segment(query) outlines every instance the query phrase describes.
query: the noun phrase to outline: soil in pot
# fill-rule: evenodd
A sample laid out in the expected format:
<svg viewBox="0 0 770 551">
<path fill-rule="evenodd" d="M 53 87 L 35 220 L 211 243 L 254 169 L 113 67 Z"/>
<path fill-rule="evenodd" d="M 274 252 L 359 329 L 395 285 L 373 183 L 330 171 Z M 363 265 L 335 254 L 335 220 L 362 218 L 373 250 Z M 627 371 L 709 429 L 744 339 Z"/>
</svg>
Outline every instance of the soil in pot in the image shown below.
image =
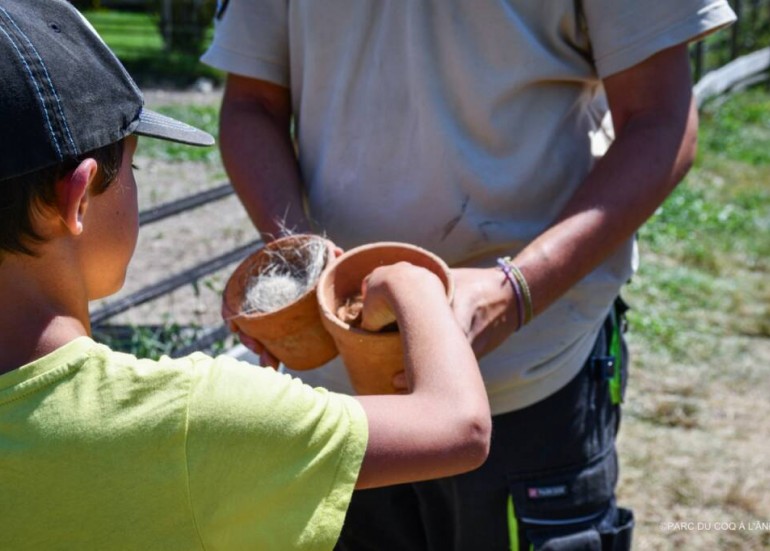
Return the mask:
<svg viewBox="0 0 770 551">
<path fill-rule="evenodd" d="M 388 394 L 396 391 L 392 384 L 394 375 L 405 368 L 400 334 L 394 324 L 377 333 L 360 329 L 361 299 L 361 283 L 376 267 L 404 261 L 427 268 L 438 275 L 447 290 L 447 297 L 450 302 L 455 289 L 449 268 L 439 257 L 419 247 L 403 243 L 386 242 L 366 245 L 347 251 L 322 273 L 318 286 L 317 295 L 323 323 L 332 336 L 341 355 L 353 387 L 358 394 Z"/>
</svg>

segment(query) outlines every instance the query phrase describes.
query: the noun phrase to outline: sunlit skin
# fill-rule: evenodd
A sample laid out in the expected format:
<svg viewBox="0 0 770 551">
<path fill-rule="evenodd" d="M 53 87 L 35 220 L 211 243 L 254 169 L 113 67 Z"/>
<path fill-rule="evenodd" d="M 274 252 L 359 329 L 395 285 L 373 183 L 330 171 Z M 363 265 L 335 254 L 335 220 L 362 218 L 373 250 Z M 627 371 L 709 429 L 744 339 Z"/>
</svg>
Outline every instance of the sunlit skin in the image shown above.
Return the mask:
<svg viewBox="0 0 770 551">
<path fill-rule="evenodd" d="M 132 161 L 138 141 L 134 135 L 126 139 L 120 172 L 117 179 L 102 194 L 91 196 L 90 216 L 77 243 L 83 249 L 82 262 L 83 273 L 87 275 L 87 292 L 89 300 L 99 299 L 112 294 L 121 289 L 124 283 L 127 268 L 136 246 L 138 234 L 138 213 L 137 188 L 132 167 Z"/>
<path fill-rule="evenodd" d="M 136 185 L 133 174 L 132 161 L 138 140 L 132 136 L 126 139 L 120 173 L 101 195 L 94 192 L 98 178 L 99 166 L 94 158 L 87 158 L 55 184 L 55 204 L 37 209 L 33 221 L 36 231 L 47 240 L 33 247 L 38 256 L 6 254 L 0 264 L 0 336 L 0 374 L 9 371 L 43 356 L 78 337 L 90 334 L 88 302 L 115 292 L 123 286 L 128 264 L 136 244 L 138 233 L 138 217 Z"/>
<path fill-rule="evenodd" d="M 413 392 L 408 395 L 366 396 L 358 398 L 368 417 L 369 441 L 357 482 L 359 489 L 451 475 L 477 468 L 487 457 L 491 430 L 489 407 L 475 356 L 454 319 L 441 281 L 427 270 L 403 263 L 379 268 L 369 277 L 364 305 L 364 320 L 396 316 L 404 335 L 405 360 L 413 382 Z M 132 136 L 126 140 L 120 173 L 103 194 L 93 193 L 100 169 L 94 159 L 86 159 L 55 185 L 56 204 L 40 210 L 34 221 L 35 229 L 48 240 L 37 249 L 38 256 L 7 255 L 0 264 L 0 354 L 0 374 L 17 368 L 58 349 L 78 337 L 90 335 L 88 301 L 116 292 L 123 284 L 138 235 L 138 215 L 136 185 L 131 164 L 137 143 Z M 423 315 L 426 310 L 436 313 L 436 319 Z M 399 410 L 404 418 L 391 415 Z M 438 426 L 433 419 L 443 419 Z"/>
</svg>

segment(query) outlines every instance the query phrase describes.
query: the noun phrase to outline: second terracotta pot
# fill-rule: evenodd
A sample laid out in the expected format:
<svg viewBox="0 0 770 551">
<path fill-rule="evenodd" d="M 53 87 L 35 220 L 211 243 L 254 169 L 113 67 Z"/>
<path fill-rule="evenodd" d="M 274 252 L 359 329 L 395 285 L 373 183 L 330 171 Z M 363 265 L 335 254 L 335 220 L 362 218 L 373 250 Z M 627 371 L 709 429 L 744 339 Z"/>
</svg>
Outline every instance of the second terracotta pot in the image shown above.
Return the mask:
<svg viewBox="0 0 770 551">
<path fill-rule="evenodd" d="M 302 269 L 303 262 L 307 262 L 307 247 L 309 239 L 321 240 L 325 249 L 325 263 L 327 267 L 334 262 L 334 245 L 329 241 L 313 235 L 293 235 L 275 240 L 242 261 L 229 278 L 224 291 L 222 313 L 225 320 L 234 322 L 241 332 L 259 341 L 274 356 L 290 369 L 303 370 L 317 368 L 338 355 L 334 341 L 324 328 L 318 311 L 316 295 L 317 284 L 311 286 L 295 301 L 276 310 L 264 312 L 251 312 L 244 309 L 246 295 L 253 278 L 263 272 L 278 252 L 287 263 Z"/>
<path fill-rule="evenodd" d="M 342 358 L 355 391 L 361 395 L 395 393 L 392 383 L 393 376 L 404 369 L 404 359 L 400 335 L 397 331 L 373 333 L 353 326 L 338 317 L 338 311 L 350 298 L 360 294 L 362 281 L 377 267 L 404 261 L 426 268 L 436 274 L 445 285 L 448 300 L 451 301 L 454 293 L 454 285 L 449 267 L 435 254 L 414 245 L 395 242 L 381 242 L 361 246 L 347 251 L 322 272 L 318 282 L 317 298 L 323 324 L 331 335 Z"/>
</svg>

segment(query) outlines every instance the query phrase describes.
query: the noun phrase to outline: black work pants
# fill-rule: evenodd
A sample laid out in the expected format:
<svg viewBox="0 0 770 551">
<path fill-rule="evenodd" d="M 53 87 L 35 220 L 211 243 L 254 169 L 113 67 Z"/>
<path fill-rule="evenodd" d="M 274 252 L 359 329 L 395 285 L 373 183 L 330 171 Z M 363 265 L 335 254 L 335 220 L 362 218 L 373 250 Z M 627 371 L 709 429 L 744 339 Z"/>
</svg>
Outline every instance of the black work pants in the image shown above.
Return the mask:
<svg viewBox="0 0 770 551">
<path fill-rule="evenodd" d="M 624 343 L 620 359 L 609 356 L 611 334 L 620 321 L 614 311 L 598 336 L 593 352 L 581 370 L 566 386 L 542 401 L 523 409 L 493 417 L 492 443 L 489 457 L 483 466 L 472 472 L 447 478 L 355 492 L 336 551 L 406 551 L 581 550 L 618 550 L 630 548 L 633 519 L 632 512 L 616 507 L 614 495 L 618 471 L 615 441 L 620 421 L 620 405 L 612 399 L 609 382 L 615 369 L 620 369 L 621 388 L 625 386 L 627 355 Z"/>
</svg>

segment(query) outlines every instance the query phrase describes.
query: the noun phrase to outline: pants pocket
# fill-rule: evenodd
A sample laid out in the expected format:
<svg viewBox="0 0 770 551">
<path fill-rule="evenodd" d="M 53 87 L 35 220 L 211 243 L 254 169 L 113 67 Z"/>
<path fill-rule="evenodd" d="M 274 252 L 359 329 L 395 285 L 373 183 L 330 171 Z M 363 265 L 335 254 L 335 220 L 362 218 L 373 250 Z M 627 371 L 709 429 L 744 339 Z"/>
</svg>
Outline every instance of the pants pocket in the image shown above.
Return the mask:
<svg viewBox="0 0 770 551">
<path fill-rule="evenodd" d="M 625 551 L 631 549 L 632 535 L 635 522 L 632 510 L 624 508 L 616 508 L 614 519 L 609 526 L 600 526 L 599 530 L 602 541 L 602 549 L 608 551 Z"/>
<path fill-rule="evenodd" d="M 614 450 L 582 467 L 558 472 L 538 473 L 531 476 L 509 478 L 508 521 L 510 549 L 514 551 L 577 551 L 618 551 L 630 548 L 633 517 L 630 511 L 615 507 L 614 490 L 617 474 L 617 464 Z"/>
<path fill-rule="evenodd" d="M 556 522 L 524 517 L 518 520 L 520 534 L 512 539 L 510 549 L 514 551 L 524 550 L 531 551 L 630 551 L 634 524 L 633 514 L 630 510 L 616 507 L 612 502 L 605 510 L 601 511 L 592 519 L 580 518 L 562 519 Z"/>
</svg>

